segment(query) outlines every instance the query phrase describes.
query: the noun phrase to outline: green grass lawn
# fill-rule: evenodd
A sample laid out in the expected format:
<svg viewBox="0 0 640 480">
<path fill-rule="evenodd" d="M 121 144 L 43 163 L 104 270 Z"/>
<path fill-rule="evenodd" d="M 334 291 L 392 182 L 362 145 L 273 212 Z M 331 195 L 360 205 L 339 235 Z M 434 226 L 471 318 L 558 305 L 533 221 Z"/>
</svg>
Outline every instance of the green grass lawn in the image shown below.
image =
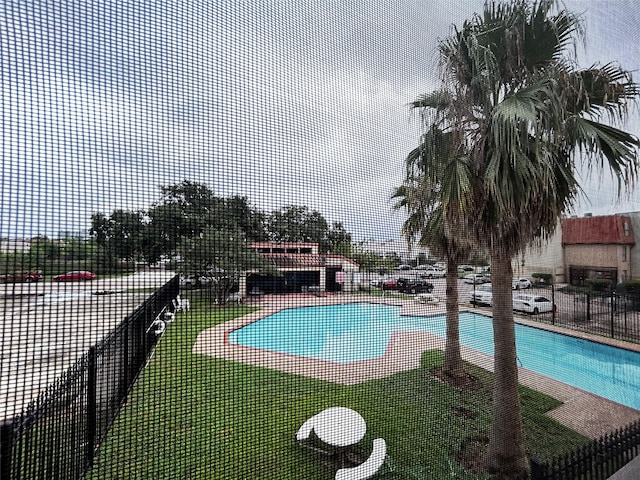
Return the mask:
<svg viewBox="0 0 640 480">
<path fill-rule="evenodd" d="M 316 456 L 298 446 L 293 439 L 297 429 L 307 418 L 327 407 L 340 405 L 356 409 L 367 421 L 368 431 L 362 445 L 370 445 L 373 438 L 384 437 L 396 469 L 393 478 L 438 479 L 470 479 L 479 477 L 465 471 L 455 459 L 465 437 L 487 436 L 490 424 L 491 375 L 476 367 L 468 366 L 484 385 L 479 391 L 466 391 L 444 385 L 429 374 L 429 368 L 442 362 L 442 352 L 426 352 L 422 368 L 354 386 L 345 386 L 193 354 L 191 348 L 199 331 L 252 310 L 246 307 L 218 309 L 198 303 L 169 326 L 106 440 L 101 446 L 88 479 L 307 479 L 328 480 L 334 478 L 334 472 L 322 464 Z M 522 387 L 521 393 L 528 454 L 547 459 L 584 443 L 586 439 L 546 417 L 544 413 L 559 403 L 549 397 Z M 455 414 L 462 407 L 467 415 Z"/>
</svg>

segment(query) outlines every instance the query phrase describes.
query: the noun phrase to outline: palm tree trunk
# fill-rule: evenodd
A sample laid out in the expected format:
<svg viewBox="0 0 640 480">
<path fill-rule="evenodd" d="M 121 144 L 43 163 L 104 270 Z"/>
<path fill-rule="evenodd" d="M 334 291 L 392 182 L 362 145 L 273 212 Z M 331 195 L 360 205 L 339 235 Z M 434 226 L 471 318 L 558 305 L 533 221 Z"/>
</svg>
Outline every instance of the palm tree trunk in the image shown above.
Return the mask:
<svg viewBox="0 0 640 480">
<path fill-rule="evenodd" d="M 489 471 L 503 475 L 499 478 L 517 479 L 527 478 L 529 466 L 524 449 L 521 409 L 518 388 L 518 374 L 513 313 L 511 256 L 494 247 L 491 252 L 493 295 L 494 362 L 494 375 L 492 421 L 487 457 L 487 466 Z"/>
<path fill-rule="evenodd" d="M 457 377 L 463 376 L 464 372 L 460 348 L 459 335 L 459 317 L 458 294 L 458 288 L 457 265 L 455 261 L 447 260 L 446 287 L 446 339 L 443 370 L 448 376 Z"/>
</svg>

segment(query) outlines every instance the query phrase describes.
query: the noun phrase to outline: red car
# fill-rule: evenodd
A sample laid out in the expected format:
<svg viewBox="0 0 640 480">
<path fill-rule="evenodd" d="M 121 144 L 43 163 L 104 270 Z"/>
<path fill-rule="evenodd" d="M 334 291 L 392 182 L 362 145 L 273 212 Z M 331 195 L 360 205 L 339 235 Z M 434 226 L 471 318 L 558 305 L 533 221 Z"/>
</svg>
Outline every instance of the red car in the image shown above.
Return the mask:
<svg viewBox="0 0 640 480">
<path fill-rule="evenodd" d="M 53 277 L 53 281 L 61 282 L 72 281 L 84 281 L 93 280 L 98 277 L 94 274 L 87 271 L 73 271 L 58 275 Z"/>
<path fill-rule="evenodd" d="M 382 289 L 385 290 L 396 290 L 397 288 L 397 282 L 396 278 L 391 277 L 384 280 L 380 283 Z"/>
<path fill-rule="evenodd" d="M 22 272 L 15 272 L 12 274 L 8 274 L 0 276 L 0 283 L 25 283 L 38 282 L 44 278 L 42 271 L 33 271 L 29 272 L 26 271 Z"/>
</svg>

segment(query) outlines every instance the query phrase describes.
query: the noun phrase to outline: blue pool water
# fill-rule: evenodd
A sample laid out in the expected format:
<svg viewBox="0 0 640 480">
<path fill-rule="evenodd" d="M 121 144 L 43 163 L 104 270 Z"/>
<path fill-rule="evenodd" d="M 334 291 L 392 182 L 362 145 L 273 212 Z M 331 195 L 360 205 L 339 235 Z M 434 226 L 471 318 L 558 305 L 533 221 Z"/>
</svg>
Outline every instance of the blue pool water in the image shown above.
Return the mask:
<svg viewBox="0 0 640 480">
<path fill-rule="evenodd" d="M 446 327 L 445 316 L 417 317 L 400 315 L 400 307 L 365 303 L 286 309 L 230 333 L 229 340 L 233 344 L 341 363 L 377 358 L 384 354 L 393 332 L 428 332 L 444 338 Z M 630 351 L 522 325 L 516 324 L 516 337 L 518 357 L 521 366 L 544 375 L 634 408 L 640 410 L 640 353 Z M 467 312 L 460 312 L 460 340 L 463 345 L 493 356 L 493 337 L 491 317 Z"/>
</svg>

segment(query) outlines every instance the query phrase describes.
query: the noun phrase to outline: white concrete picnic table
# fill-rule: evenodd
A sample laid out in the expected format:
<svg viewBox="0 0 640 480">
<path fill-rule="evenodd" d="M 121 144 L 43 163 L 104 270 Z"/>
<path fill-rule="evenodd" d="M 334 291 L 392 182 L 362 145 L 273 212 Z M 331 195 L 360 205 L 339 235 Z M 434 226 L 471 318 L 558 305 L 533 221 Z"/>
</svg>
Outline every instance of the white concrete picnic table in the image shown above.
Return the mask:
<svg viewBox="0 0 640 480">
<path fill-rule="evenodd" d="M 363 417 L 357 412 L 346 407 L 332 407 L 322 411 L 313 418 L 313 430 L 316 435 L 322 442 L 335 447 L 346 447 L 354 445 L 362 440 L 366 432 L 366 423 Z"/>
</svg>

